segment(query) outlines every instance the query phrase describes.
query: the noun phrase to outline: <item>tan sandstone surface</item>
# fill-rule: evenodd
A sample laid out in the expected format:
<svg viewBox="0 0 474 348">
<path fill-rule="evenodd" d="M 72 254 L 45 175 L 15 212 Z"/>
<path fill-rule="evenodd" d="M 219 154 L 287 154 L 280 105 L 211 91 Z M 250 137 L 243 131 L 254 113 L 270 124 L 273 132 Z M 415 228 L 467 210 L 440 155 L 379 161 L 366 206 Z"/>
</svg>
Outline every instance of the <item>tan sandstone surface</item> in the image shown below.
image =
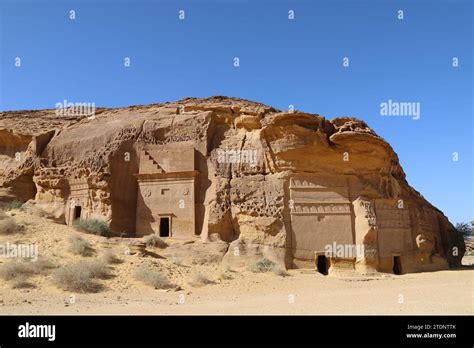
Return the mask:
<svg viewBox="0 0 474 348">
<path fill-rule="evenodd" d="M 97 219 L 106 222 L 117 236 L 141 236 L 154 233 L 177 243 L 190 238 L 205 244 L 214 235 L 223 251 L 222 264 L 238 268 L 265 257 L 288 269 L 318 267 L 322 273 L 357 272 L 362 274 L 423 272 L 459 267 L 465 250 L 464 242 L 445 215 L 408 184 L 396 154 L 390 145 L 364 122 L 352 117 L 340 117 L 329 120 L 322 116 L 299 111 L 281 111 L 259 103 L 235 98 L 213 97 L 202 99 L 188 98 L 177 102 L 112 109 L 99 108 L 93 116 L 60 114 L 55 110 L 0 112 L 0 201 L 20 200 L 41 211 L 44 218 L 55 221 L 65 234 L 76 219 Z M 327 245 L 363 246 L 367 252 L 355 255 L 327 255 Z M 186 250 L 185 243 L 174 251 Z"/>
</svg>

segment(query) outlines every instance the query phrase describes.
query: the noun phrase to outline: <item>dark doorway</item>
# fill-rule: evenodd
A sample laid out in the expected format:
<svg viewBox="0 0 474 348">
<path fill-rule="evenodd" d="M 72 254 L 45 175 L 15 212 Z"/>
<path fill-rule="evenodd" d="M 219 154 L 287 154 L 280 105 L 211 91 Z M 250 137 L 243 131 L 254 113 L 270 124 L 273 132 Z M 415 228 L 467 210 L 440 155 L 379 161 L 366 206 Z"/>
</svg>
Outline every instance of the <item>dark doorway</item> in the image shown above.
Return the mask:
<svg viewBox="0 0 474 348">
<path fill-rule="evenodd" d="M 75 206 L 74 209 L 74 216 L 73 220 L 75 221 L 76 219 L 80 219 L 81 217 L 82 207 L 80 206 Z"/>
<path fill-rule="evenodd" d="M 328 273 L 328 263 L 327 259 L 325 255 L 318 255 L 317 258 L 317 271 L 322 274 L 325 275 L 329 274 Z"/>
<path fill-rule="evenodd" d="M 393 259 L 393 273 L 397 275 L 398 275 L 402 274 L 401 259 L 401 257 L 399 256 L 394 256 Z"/>
<path fill-rule="evenodd" d="M 166 218 L 160 218 L 160 237 L 169 237 L 170 233 L 170 222 L 168 217 L 164 217 Z"/>
</svg>

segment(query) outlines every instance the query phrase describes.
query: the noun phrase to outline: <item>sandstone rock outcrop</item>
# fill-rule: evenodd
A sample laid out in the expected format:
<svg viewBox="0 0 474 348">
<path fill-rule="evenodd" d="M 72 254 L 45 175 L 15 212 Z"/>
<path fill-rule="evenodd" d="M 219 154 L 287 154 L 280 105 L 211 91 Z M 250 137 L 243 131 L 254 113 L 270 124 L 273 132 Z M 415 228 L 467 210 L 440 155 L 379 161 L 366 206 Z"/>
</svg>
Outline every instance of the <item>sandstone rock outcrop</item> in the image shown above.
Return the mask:
<svg viewBox="0 0 474 348">
<path fill-rule="evenodd" d="M 405 272 L 436 270 L 459 265 L 464 252 L 464 243 L 446 217 L 408 184 L 396 154 L 388 143 L 360 120 L 348 116 L 328 120 L 321 116 L 298 111 L 286 112 L 261 104 L 236 98 L 212 97 L 205 99 L 190 98 L 171 103 L 96 110 L 95 117 L 58 115 L 54 110 L 0 112 L 0 200 L 30 200 L 57 222 L 70 224 L 76 218 L 95 218 L 107 221 L 114 232 L 136 234 L 157 233 L 172 237 L 198 235 L 204 240 L 215 234 L 230 245 L 222 262 L 241 265 L 263 255 L 290 268 L 326 265 L 330 271 L 349 268 L 362 271 Z M 364 252 L 355 255 L 328 253 L 328 246 L 363 246 Z"/>
</svg>

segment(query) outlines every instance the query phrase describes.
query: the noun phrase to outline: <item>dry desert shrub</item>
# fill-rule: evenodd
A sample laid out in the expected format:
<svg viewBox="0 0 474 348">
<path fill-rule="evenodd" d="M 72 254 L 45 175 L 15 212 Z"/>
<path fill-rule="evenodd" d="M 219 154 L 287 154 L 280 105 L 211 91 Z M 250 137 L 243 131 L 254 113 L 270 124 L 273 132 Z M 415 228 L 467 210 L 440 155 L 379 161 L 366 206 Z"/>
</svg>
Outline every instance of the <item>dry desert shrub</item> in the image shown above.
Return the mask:
<svg viewBox="0 0 474 348">
<path fill-rule="evenodd" d="M 13 280 L 12 288 L 16 289 L 20 289 L 35 288 L 36 286 L 29 280 L 27 276 L 23 275 L 21 275 Z"/>
<path fill-rule="evenodd" d="M 9 202 L 0 204 L 0 209 L 7 211 L 16 209 L 20 209 L 22 207 L 23 203 L 17 200 L 16 200 Z"/>
<path fill-rule="evenodd" d="M 48 273 L 50 269 L 52 269 L 56 267 L 52 262 L 44 258 L 39 258 L 35 261 L 28 261 L 27 263 L 34 274 L 46 274 Z"/>
<path fill-rule="evenodd" d="M 16 233 L 21 231 L 21 229 L 19 225 L 15 222 L 14 218 L 11 217 L 0 211 L 0 235 L 7 235 Z"/>
<path fill-rule="evenodd" d="M 107 223 L 103 221 L 95 219 L 78 219 L 74 221 L 73 225 L 76 230 L 83 232 L 97 235 L 107 237 L 111 236 L 111 231 Z"/>
<path fill-rule="evenodd" d="M 28 276 L 35 274 L 29 263 L 23 262 L 14 261 L 3 265 L 0 268 L 0 278 L 6 281 L 12 280 L 16 278 Z"/>
<path fill-rule="evenodd" d="M 188 279 L 188 284 L 192 286 L 201 286 L 214 283 L 214 281 L 210 280 L 208 276 L 207 275 L 200 272 L 194 272 L 191 276 L 189 280 Z"/>
<path fill-rule="evenodd" d="M 261 258 L 249 266 L 250 271 L 254 272 L 255 273 L 260 273 L 269 272 L 273 270 L 276 265 L 274 262 L 266 258 Z"/>
<path fill-rule="evenodd" d="M 147 247 L 157 247 L 162 249 L 167 247 L 168 245 L 167 243 L 158 236 L 156 234 L 152 234 L 144 237 L 144 241 Z"/>
<path fill-rule="evenodd" d="M 94 251 L 92 247 L 89 242 L 86 241 L 81 237 L 77 235 L 73 235 L 68 238 L 70 244 L 69 246 L 69 250 L 74 254 L 84 256 L 92 256 Z"/>
<path fill-rule="evenodd" d="M 43 259 L 39 259 L 36 261 L 14 261 L 4 265 L 0 266 L 0 278 L 6 281 L 13 281 L 13 288 L 31 288 L 35 286 L 29 281 L 29 277 L 34 275 L 43 274 L 47 274 L 49 270 L 55 267 L 49 260 Z"/>
<path fill-rule="evenodd" d="M 251 272 L 257 273 L 261 273 L 272 272 L 277 275 L 282 276 L 282 277 L 289 276 L 289 274 L 285 269 L 278 265 L 274 262 L 266 258 L 262 258 L 251 264 L 249 268 Z"/>
<path fill-rule="evenodd" d="M 165 289 L 172 288 L 175 286 L 170 283 L 167 277 L 156 271 L 153 271 L 146 268 L 138 268 L 134 273 L 134 278 L 148 285 L 152 286 L 156 289 Z"/>
<path fill-rule="evenodd" d="M 119 264 L 123 262 L 120 258 L 116 256 L 117 255 L 110 250 L 107 250 L 102 256 L 102 260 L 107 264 Z"/>
<path fill-rule="evenodd" d="M 87 292 L 97 292 L 103 287 L 94 279 L 105 279 L 111 275 L 104 263 L 96 261 L 88 261 L 63 266 L 54 271 L 52 275 L 53 279 L 57 286 L 64 290 L 86 293 Z"/>
<path fill-rule="evenodd" d="M 284 277 L 290 276 L 289 272 L 285 269 L 277 265 L 272 269 L 272 271 L 273 273 L 279 276 Z"/>
<path fill-rule="evenodd" d="M 84 268 L 88 270 L 93 278 L 104 279 L 108 279 L 111 275 L 109 269 L 104 262 L 95 260 L 92 260 L 88 261 L 84 261 L 79 264 Z"/>
</svg>

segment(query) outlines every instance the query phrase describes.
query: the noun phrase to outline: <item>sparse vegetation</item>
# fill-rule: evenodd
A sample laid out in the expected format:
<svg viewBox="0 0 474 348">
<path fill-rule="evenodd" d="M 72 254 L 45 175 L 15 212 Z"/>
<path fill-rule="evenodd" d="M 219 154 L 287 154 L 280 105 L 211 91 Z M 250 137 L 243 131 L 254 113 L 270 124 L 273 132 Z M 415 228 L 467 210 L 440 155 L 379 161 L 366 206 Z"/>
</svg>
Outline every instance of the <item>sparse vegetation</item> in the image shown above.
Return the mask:
<svg viewBox="0 0 474 348">
<path fill-rule="evenodd" d="M 272 272 L 276 274 L 277 275 L 285 277 L 285 276 L 289 276 L 289 273 L 283 268 L 274 262 L 266 258 L 262 258 L 250 265 L 249 270 L 255 273 L 261 273 Z"/>
<path fill-rule="evenodd" d="M 91 256 L 93 255 L 94 251 L 92 247 L 89 242 L 86 241 L 81 237 L 77 235 L 73 235 L 68 238 L 70 244 L 69 246 L 69 250 L 74 254 L 84 256 Z"/>
<path fill-rule="evenodd" d="M 3 265 L 0 268 L 0 278 L 7 281 L 24 276 L 29 276 L 35 273 L 31 266 L 29 262 L 22 262 L 14 261 Z"/>
<path fill-rule="evenodd" d="M 52 269 L 56 267 L 52 262 L 48 260 L 43 258 L 40 258 L 36 261 L 28 261 L 27 263 L 34 274 L 44 274 L 48 272 L 48 270 Z"/>
<path fill-rule="evenodd" d="M 284 277 L 290 276 L 289 272 L 284 268 L 277 265 L 274 268 L 273 266 L 272 272 L 279 276 Z"/>
<path fill-rule="evenodd" d="M 107 250 L 102 256 L 102 260 L 107 264 L 118 264 L 122 263 L 122 260 L 118 257 L 117 257 L 115 253 L 114 254 L 111 250 Z"/>
<path fill-rule="evenodd" d="M 134 276 L 137 280 L 141 281 L 146 284 L 152 286 L 156 289 L 166 289 L 175 287 L 168 281 L 167 277 L 156 271 L 153 271 L 146 268 L 139 268 L 134 272 Z"/>
<path fill-rule="evenodd" d="M 274 262 L 266 258 L 262 258 L 251 264 L 249 268 L 252 272 L 256 273 L 260 273 L 269 272 L 273 270 L 276 265 Z"/>
<path fill-rule="evenodd" d="M 469 223 L 463 222 L 459 223 L 458 222 L 455 226 L 456 230 L 462 235 L 464 236 L 464 238 L 468 237 L 472 235 L 473 235 L 473 231 L 472 227 Z"/>
<path fill-rule="evenodd" d="M 93 219 L 78 219 L 74 221 L 73 225 L 76 230 L 83 232 L 97 235 L 107 237 L 111 236 L 111 231 L 107 223 L 101 220 Z"/>
<path fill-rule="evenodd" d="M 152 247 L 165 248 L 169 245 L 157 235 L 156 234 L 152 234 L 144 237 L 144 241 L 147 247 Z"/>
<path fill-rule="evenodd" d="M 13 234 L 21 231 L 21 227 L 16 223 L 15 219 L 0 211 L 0 235 L 4 235 Z"/>
<path fill-rule="evenodd" d="M 192 286 L 201 286 L 214 283 L 214 281 L 210 280 L 207 275 L 200 272 L 194 272 L 191 277 L 188 281 L 188 284 Z"/>
<path fill-rule="evenodd" d="M 36 286 L 31 282 L 30 281 L 27 276 L 23 275 L 16 277 L 13 281 L 12 288 L 17 289 L 22 289 L 35 288 Z"/>
<path fill-rule="evenodd" d="M 104 279 L 109 278 L 110 274 L 105 264 L 97 261 L 90 261 L 86 262 L 81 262 L 63 266 L 54 271 L 52 275 L 53 279 L 57 286 L 64 290 L 68 291 L 83 292 L 83 293 L 90 292 L 97 292 L 102 288 L 101 284 L 96 281 L 96 279 Z"/>
<path fill-rule="evenodd" d="M 21 208 L 23 204 L 21 201 L 15 200 L 10 202 L 0 204 L 0 209 L 7 211 Z"/>
<path fill-rule="evenodd" d="M 0 269 L 0 278 L 6 281 L 13 281 L 13 288 L 31 288 L 35 285 L 29 281 L 29 277 L 34 275 L 41 274 L 46 274 L 50 269 L 55 267 L 51 262 L 45 259 L 39 259 L 36 261 L 14 261 L 1 266 Z"/>
<path fill-rule="evenodd" d="M 104 262 L 95 260 L 91 260 L 89 261 L 81 262 L 81 265 L 88 270 L 93 278 L 103 279 L 107 279 L 111 276 L 110 272 L 107 266 Z"/>
</svg>

